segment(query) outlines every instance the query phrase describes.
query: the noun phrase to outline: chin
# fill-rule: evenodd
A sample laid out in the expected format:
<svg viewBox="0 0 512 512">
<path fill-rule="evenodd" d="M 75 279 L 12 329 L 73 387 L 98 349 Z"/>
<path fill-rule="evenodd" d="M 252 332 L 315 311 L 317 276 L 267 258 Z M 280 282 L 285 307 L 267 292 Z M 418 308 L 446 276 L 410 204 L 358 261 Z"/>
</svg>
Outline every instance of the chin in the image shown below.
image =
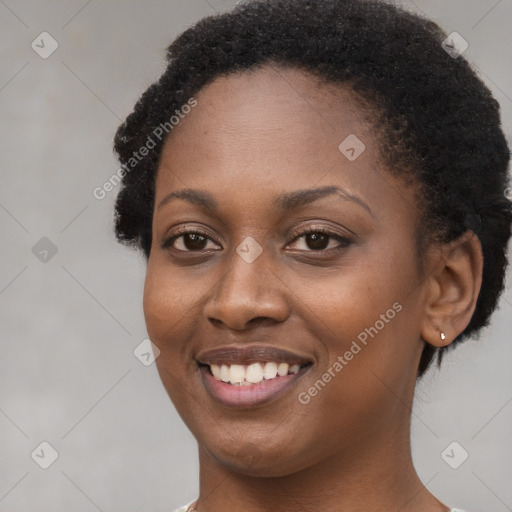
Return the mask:
<svg viewBox="0 0 512 512">
<path fill-rule="evenodd" d="M 204 450 L 215 462 L 233 473 L 254 477 L 267 478 L 285 477 L 307 468 L 311 462 L 305 454 L 298 453 L 298 448 L 293 442 L 293 436 L 289 436 L 288 442 L 274 443 L 243 441 L 238 445 L 234 442 L 221 446 L 217 445 L 206 448 L 203 443 Z"/>
</svg>

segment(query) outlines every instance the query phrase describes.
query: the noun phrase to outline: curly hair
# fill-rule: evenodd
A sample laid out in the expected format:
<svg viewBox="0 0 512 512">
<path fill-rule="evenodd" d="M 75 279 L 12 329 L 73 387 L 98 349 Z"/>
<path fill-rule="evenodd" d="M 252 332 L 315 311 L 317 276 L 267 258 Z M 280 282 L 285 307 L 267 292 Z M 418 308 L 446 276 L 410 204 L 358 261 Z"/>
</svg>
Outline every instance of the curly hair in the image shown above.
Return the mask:
<svg viewBox="0 0 512 512">
<path fill-rule="evenodd" d="M 417 244 L 420 257 L 429 242 L 453 240 L 469 229 L 477 235 L 482 246 L 484 261 L 482 285 L 474 313 L 467 327 L 453 342 L 454 346 L 486 326 L 503 290 L 512 218 L 511 203 L 506 196 L 510 152 L 501 127 L 499 105 L 486 86 L 463 57 L 448 53 L 442 45 L 448 35 L 435 23 L 394 5 L 377 0 L 249 0 L 239 4 L 231 11 L 206 17 L 179 35 L 167 49 L 167 67 L 159 79 L 144 92 L 115 135 L 114 149 L 123 168 L 123 177 L 115 208 L 115 231 L 118 241 L 141 249 L 147 259 L 150 255 L 156 174 L 163 146 L 170 130 L 169 121 L 202 88 L 217 77 L 268 64 L 299 69 L 313 74 L 324 82 L 349 87 L 360 105 L 370 105 L 375 132 L 378 136 L 381 157 L 387 171 L 419 189 L 420 223 L 417 230 Z M 423 375 L 437 352 L 439 365 L 444 351 L 425 343 L 417 375 Z M 144 158 L 133 158 L 144 147 Z"/>
</svg>

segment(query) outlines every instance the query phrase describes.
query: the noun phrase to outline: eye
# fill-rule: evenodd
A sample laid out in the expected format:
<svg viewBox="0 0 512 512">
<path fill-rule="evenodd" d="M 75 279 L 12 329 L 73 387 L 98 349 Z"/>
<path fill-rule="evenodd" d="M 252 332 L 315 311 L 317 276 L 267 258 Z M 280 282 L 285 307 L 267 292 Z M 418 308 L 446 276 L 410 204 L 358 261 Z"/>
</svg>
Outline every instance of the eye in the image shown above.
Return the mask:
<svg viewBox="0 0 512 512">
<path fill-rule="evenodd" d="M 170 247 L 178 251 L 185 252 L 192 252 L 208 250 L 212 249 L 216 250 L 215 247 L 208 247 L 208 241 L 214 242 L 213 241 L 208 234 L 198 230 L 195 228 L 181 228 L 178 233 L 166 239 L 161 248 L 166 249 Z M 214 243 L 214 245 L 218 247 L 218 244 Z"/>
<path fill-rule="evenodd" d="M 352 241 L 348 238 L 333 232 L 323 227 L 311 227 L 295 235 L 291 245 L 300 246 L 293 248 L 308 252 L 314 252 L 336 250 L 342 249 L 351 245 Z M 185 228 L 178 229 L 178 233 L 167 238 L 162 245 L 163 249 L 171 248 L 181 252 L 198 252 L 208 250 L 217 250 L 220 246 L 206 233 L 195 228 Z M 303 239 L 302 247 L 296 241 Z M 332 246 L 333 240 L 337 245 Z M 207 245 L 211 242 L 210 247 Z"/>
<path fill-rule="evenodd" d="M 293 240 L 294 244 L 297 245 L 296 241 L 304 238 L 302 247 L 295 247 L 300 250 L 304 250 L 308 252 L 317 251 L 325 251 L 342 249 L 348 247 L 352 242 L 350 239 L 328 230 L 323 227 L 311 227 L 306 230 L 299 233 Z M 338 245 L 330 246 L 330 242 L 336 241 Z"/>
</svg>

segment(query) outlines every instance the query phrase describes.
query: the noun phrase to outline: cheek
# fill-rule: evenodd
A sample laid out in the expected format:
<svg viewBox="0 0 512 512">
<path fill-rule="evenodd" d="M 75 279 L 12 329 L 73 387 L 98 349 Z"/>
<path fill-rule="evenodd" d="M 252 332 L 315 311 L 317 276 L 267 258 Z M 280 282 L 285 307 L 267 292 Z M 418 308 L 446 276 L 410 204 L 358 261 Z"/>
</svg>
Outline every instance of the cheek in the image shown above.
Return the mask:
<svg viewBox="0 0 512 512">
<path fill-rule="evenodd" d="M 155 272 L 148 266 L 145 280 L 143 298 L 143 307 L 147 330 L 153 342 L 159 345 L 164 329 L 168 328 L 176 322 L 180 315 L 176 308 L 180 304 L 175 299 L 175 295 L 171 292 L 172 288 L 169 288 L 162 279 L 158 279 Z"/>
<path fill-rule="evenodd" d="M 164 269 L 148 263 L 144 286 L 143 301 L 143 308 L 147 331 L 150 338 L 159 348 L 161 352 L 158 363 L 165 359 L 174 348 L 178 348 L 179 344 L 171 342 L 180 338 L 184 335 L 183 329 L 187 329 L 187 313 L 192 308 L 180 291 L 180 286 L 176 279 L 172 279 L 172 274 Z"/>
<path fill-rule="evenodd" d="M 346 268 L 341 268 L 322 276 L 303 276 L 294 288 L 294 294 L 297 299 L 295 304 L 304 304 L 303 313 L 317 324 L 317 328 L 326 334 L 330 349 L 343 348 L 343 343 L 355 338 L 359 333 L 379 320 L 380 314 L 385 314 L 403 295 L 403 283 L 394 276 L 392 267 L 383 268 L 382 262 L 373 266 L 370 261 L 366 260 Z M 388 316 L 394 317 L 393 309 Z"/>
<path fill-rule="evenodd" d="M 176 408 L 180 414 L 187 410 L 188 397 L 193 393 L 190 382 L 186 376 L 188 372 L 196 370 L 189 352 L 189 345 L 186 340 L 193 334 L 195 322 L 193 310 L 197 299 L 193 296 L 187 295 L 186 291 L 191 289 L 186 287 L 177 279 L 177 275 L 160 263 L 149 260 L 144 284 L 143 307 L 147 331 L 150 339 L 159 348 L 160 353 L 155 363 L 164 387 Z"/>
<path fill-rule="evenodd" d="M 319 366 L 321 372 L 331 372 L 325 378 L 340 381 L 333 378 L 331 374 L 350 376 L 343 385 L 355 390 L 367 388 L 367 379 L 382 375 L 393 381 L 400 381 L 405 374 L 415 373 L 403 369 L 409 367 L 414 369 L 415 359 L 421 346 L 419 341 L 419 319 L 418 314 L 420 302 L 418 292 L 412 292 L 417 278 L 413 251 L 404 250 L 394 251 L 375 251 L 377 257 L 373 258 L 371 253 L 355 262 L 345 269 L 340 269 L 321 279 L 304 279 L 301 286 L 296 287 L 297 303 L 304 304 L 302 314 L 307 320 L 306 325 L 314 325 L 314 333 L 323 346 L 323 356 Z M 389 254 L 383 259 L 381 254 Z"/>
<path fill-rule="evenodd" d="M 197 307 L 206 290 L 204 280 L 199 277 L 193 280 L 193 287 L 190 278 L 185 281 L 182 277 L 186 271 L 180 271 L 165 264 L 158 255 L 152 255 L 149 260 L 145 278 L 143 298 L 143 309 L 148 333 L 153 342 L 167 342 L 174 337 L 181 337 L 191 325 L 194 315 L 197 315 Z"/>
</svg>

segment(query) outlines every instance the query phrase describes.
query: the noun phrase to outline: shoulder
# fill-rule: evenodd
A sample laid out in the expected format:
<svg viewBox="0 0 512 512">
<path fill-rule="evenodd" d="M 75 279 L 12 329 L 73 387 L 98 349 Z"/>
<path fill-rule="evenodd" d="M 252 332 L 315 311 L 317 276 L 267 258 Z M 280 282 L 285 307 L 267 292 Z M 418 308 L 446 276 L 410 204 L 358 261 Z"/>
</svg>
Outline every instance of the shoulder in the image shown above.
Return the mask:
<svg viewBox="0 0 512 512">
<path fill-rule="evenodd" d="M 191 504 L 186 505 L 175 510 L 174 512 L 187 512 L 188 508 L 193 502 L 189 503 Z M 452 508 L 450 511 L 451 512 L 466 512 L 461 509 Z"/>
<path fill-rule="evenodd" d="M 175 512 L 187 512 L 188 509 L 193 502 L 190 503 L 179 508 L 174 511 Z M 453 508 L 449 511 L 452 512 L 466 512 L 461 509 L 455 508 Z"/>
</svg>

